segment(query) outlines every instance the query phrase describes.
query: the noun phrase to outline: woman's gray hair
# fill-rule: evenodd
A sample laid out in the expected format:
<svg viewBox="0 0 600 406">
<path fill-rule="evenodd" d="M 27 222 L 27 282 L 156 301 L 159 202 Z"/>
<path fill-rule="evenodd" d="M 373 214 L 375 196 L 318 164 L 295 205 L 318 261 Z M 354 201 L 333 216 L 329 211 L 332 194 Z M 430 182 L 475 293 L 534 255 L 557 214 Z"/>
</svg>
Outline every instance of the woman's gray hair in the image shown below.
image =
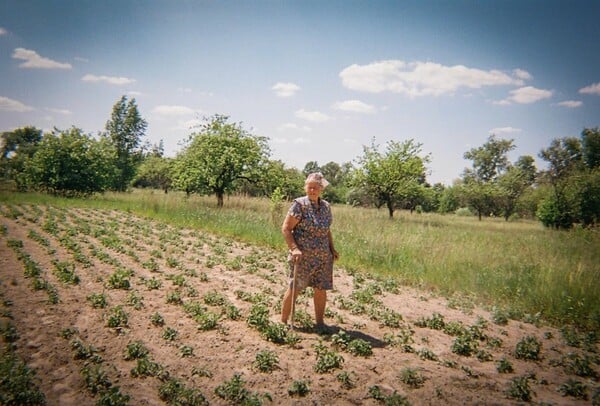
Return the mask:
<svg viewBox="0 0 600 406">
<path fill-rule="evenodd" d="M 305 181 L 305 185 L 306 184 L 310 182 L 315 182 L 320 184 L 322 189 L 325 189 L 329 184 L 329 183 L 323 176 L 321 172 L 313 172 L 315 173 L 310 173 L 307 177 Z"/>
</svg>

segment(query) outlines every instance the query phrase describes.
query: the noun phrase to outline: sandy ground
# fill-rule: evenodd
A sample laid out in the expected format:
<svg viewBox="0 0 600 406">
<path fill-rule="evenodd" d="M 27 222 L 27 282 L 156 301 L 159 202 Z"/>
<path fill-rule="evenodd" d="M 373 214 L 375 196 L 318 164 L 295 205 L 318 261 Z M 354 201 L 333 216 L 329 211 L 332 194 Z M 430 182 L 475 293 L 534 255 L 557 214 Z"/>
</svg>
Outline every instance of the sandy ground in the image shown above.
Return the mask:
<svg viewBox="0 0 600 406">
<path fill-rule="evenodd" d="M 403 399 L 412 405 L 517 404 L 524 402 L 514 397 L 516 380 L 526 381 L 533 404 L 590 404 L 600 385 L 594 375 L 600 372 L 597 343 L 584 348 L 568 347 L 559 329 L 512 320 L 503 325 L 495 324 L 491 313 L 458 296 L 445 298 L 423 291 L 335 269 L 335 290 L 329 293 L 326 323 L 332 327 L 330 332 L 316 332 L 311 326 L 313 308 L 309 290 L 298 299 L 295 333 L 299 341 L 293 345 L 273 343 L 247 322 L 259 298 L 267 306 L 269 323 L 276 323 L 286 280 L 285 254 L 206 234 L 201 230 L 180 229 L 122 212 L 85 209 L 62 210 L 45 207 L 0 205 L 0 225 L 5 231 L 0 238 L 0 293 L 3 304 L 3 324 L 12 323 L 17 331 L 16 352 L 36 374 L 36 380 L 49 405 L 92 405 L 102 397 L 88 389 L 81 370 L 99 365 L 111 383 L 135 405 L 165 404 L 160 392 L 168 377 L 199 393 L 209 404 L 233 404 L 237 402 L 217 395 L 239 375 L 248 398 L 259 399 L 265 404 L 357 404 L 373 405 Z M 448 329 L 432 329 L 435 318 L 446 326 L 478 327 L 481 338 L 473 340 L 477 347 L 471 355 L 459 355 L 453 350 L 456 338 Z M 141 342 L 148 350 L 147 359 L 161 366 L 160 376 L 135 376 L 136 360 L 125 359 L 128 343 Z M 50 305 L 48 291 L 32 289 L 32 278 L 26 278 L 24 261 L 17 256 L 19 250 L 41 267 L 41 278 L 55 287 L 60 301 Z M 197 302 L 219 317 L 215 327 L 204 332 L 186 310 L 186 306 Z M 530 336 L 542 345 L 538 360 L 518 359 L 517 343 Z M 338 368 L 319 373 L 315 370 L 319 364 L 317 346 L 344 358 Z M 73 285 L 59 281 L 53 260 L 73 264 L 80 283 Z M 115 328 L 107 326 L 111 309 L 121 305 L 128 317 L 127 327 Z M 338 343 L 341 337 L 372 347 L 372 355 L 355 355 Z M 586 400 L 561 394 L 559 386 L 577 381 L 585 385 Z M 129 270 L 130 289 L 111 289 L 109 279 L 119 269 Z M 76 340 L 96 350 L 102 361 L 77 359 Z M 274 370 L 262 373 L 257 365 L 257 353 L 276 354 Z M 225 306 L 206 302 L 217 293 L 239 312 L 238 319 L 223 314 Z M 104 294 L 108 303 L 105 308 L 94 308 L 88 296 Z M 513 372 L 500 373 L 497 368 L 502 358 L 513 366 Z M 304 397 L 289 391 L 302 382 L 309 388 Z M 587 362 L 588 376 L 573 366 L 575 360 Z M 150 318 L 157 313 L 164 318 L 164 326 L 155 326 Z M 166 328 L 178 332 L 172 341 L 165 338 Z M 21 241 L 24 247 L 14 250 L 15 241 Z M 141 303 L 137 309 L 132 305 L 136 296 Z M 360 300 L 366 295 L 372 300 L 366 304 Z"/>
</svg>

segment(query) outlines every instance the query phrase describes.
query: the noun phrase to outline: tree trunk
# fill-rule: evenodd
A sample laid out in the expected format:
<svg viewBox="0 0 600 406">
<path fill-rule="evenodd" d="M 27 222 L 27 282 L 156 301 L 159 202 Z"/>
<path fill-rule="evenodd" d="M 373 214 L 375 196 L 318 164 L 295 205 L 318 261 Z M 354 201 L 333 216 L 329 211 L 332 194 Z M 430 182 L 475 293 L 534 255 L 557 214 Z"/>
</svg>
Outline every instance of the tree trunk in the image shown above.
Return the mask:
<svg viewBox="0 0 600 406">
<path fill-rule="evenodd" d="M 217 198 L 217 205 L 219 208 L 223 207 L 224 201 L 224 194 L 222 191 L 218 191 L 216 192 Z"/>
<path fill-rule="evenodd" d="M 387 205 L 389 213 L 389 218 L 392 219 L 393 217 L 394 208 L 393 205 L 393 201 L 389 200 L 385 203 L 387 203 Z"/>
</svg>

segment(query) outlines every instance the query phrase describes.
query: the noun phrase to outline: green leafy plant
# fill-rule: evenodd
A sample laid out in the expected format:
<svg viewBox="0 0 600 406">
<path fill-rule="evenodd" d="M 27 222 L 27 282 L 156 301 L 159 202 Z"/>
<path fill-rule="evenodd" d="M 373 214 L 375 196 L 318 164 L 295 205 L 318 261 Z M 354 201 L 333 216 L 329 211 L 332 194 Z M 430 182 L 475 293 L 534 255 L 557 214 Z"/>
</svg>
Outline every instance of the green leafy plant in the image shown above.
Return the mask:
<svg viewBox="0 0 600 406">
<path fill-rule="evenodd" d="M 539 357 L 542 346 L 540 342 L 536 337 L 532 336 L 527 336 L 522 339 L 516 344 L 515 357 L 519 359 L 530 360 L 539 360 Z"/>
<path fill-rule="evenodd" d="M 326 373 L 331 371 L 335 369 L 341 369 L 344 359 L 341 355 L 334 351 L 330 351 L 326 346 L 321 343 L 315 345 L 316 354 L 317 360 L 315 365 L 314 370 L 319 373 Z"/>
<path fill-rule="evenodd" d="M 403 406 L 410 406 L 410 403 L 407 398 L 397 393 L 396 389 L 389 395 L 385 395 L 382 391 L 380 386 L 375 385 L 368 388 L 368 393 L 369 397 L 373 398 L 381 403 L 386 405 Z"/>
<path fill-rule="evenodd" d="M 352 372 L 343 371 L 336 375 L 336 378 L 340 383 L 342 387 L 343 388 L 348 390 L 353 388 L 356 387 L 356 374 Z"/>
<path fill-rule="evenodd" d="M 124 309 L 120 306 L 115 306 L 109 310 L 107 322 L 107 326 L 113 328 L 121 328 L 128 327 L 128 316 Z"/>
<path fill-rule="evenodd" d="M 564 396 L 568 396 L 573 397 L 577 399 L 587 400 L 588 398 L 587 390 L 587 386 L 582 382 L 571 379 L 569 379 L 558 387 L 558 391 Z"/>
<path fill-rule="evenodd" d="M 178 335 L 178 331 L 177 330 L 170 327 L 166 327 L 163 331 L 162 338 L 168 341 L 174 341 Z"/>
<path fill-rule="evenodd" d="M 288 389 L 288 393 L 290 396 L 294 396 L 303 397 L 310 393 L 310 389 L 309 384 L 307 381 L 303 380 L 294 380 Z"/>
<path fill-rule="evenodd" d="M 159 327 L 160 327 L 164 326 L 165 322 L 163 316 L 157 312 L 155 312 L 150 316 L 150 320 L 153 325 Z"/>
<path fill-rule="evenodd" d="M 498 361 L 497 366 L 497 371 L 500 373 L 511 373 L 514 371 L 512 363 L 507 359 L 504 357 Z"/>
<path fill-rule="evenodd" d="M 159 388 L 159 397 L 169 405 L 175 406 L 177 405 L 200 406 L 204 406 L 209 404 L 205 397 L 199 390 L 187 388 L 180 380 L 171 377 L 165 380 L 163 384 Z"/>
<path fill-rule="evenodd" d="M 516 377 L 511 380 L 510 386 L 506 392 L 509 397 L 519 400 L 527 402 L 531 401 L 533 392 L 529 384 L 529 376 L 523 376 L 521 377 Z"/>
<path fill-rule="evenodd" d="M 256 358 L 253 364 L 255 368 L 262 372 L 270 373 L 271 372 L 278 367 L 279 360 L 277 354 L 272 351 L 268 350 L 263 350 L 256 353 Z"/>
<path fill-rule="evenodd" d="M 425 379 L 422 375 L 418 370 L 414 368 L 406 367 L 401 370 L 399 378 L 404 383 L 411 387 L 416 388 L 421 387 L 425 381 Z"/>
<path fill-rule="evenodd" d="M 124 355 L 124 360 L 133 360 L 143 358 L 148 356 L 149 350 L 145 346 L 142 341 L 135 341 L 127 344 Z"/>
<path fill-rule="evenodd" d="M 107 305 L 107 296 L 103 293 L 94 293 L 87 296 L 86 300 L 90 303 L 93 308 L 105 308 Z"/>
<path fill-rule="evenodd" d="M 108 375 L 102 366 L 98 364 L 86 364 L 81 370 L 81 374 L 84 380 L 86 387 L 90 393 L 95 394 L 104 392 L 109 389 L 112 385 L 112 383 L 108 377 Z"/>
</svg>

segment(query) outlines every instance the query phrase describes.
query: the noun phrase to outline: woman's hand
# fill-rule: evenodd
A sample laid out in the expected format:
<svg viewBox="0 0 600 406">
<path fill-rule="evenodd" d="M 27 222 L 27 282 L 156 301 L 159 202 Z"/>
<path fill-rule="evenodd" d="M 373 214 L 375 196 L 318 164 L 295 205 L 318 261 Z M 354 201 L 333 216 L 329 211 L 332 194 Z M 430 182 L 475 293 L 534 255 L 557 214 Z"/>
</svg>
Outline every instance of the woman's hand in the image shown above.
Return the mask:
<svg viewBox="0 0 600 406">
<path fill-rule="evenodd" d="M 298 247 L 294 247 L 290 252 L 290 253 L 292 257 L 293 261 L 297 261 L 302 255 L 302 253 Z"/>
<path fill-rule="evenodd" d="M 332 249 L 332 253 L 334 261 L 337 261 L 339 258 L 339 253 L 334 249 Z"/>
</svg>

